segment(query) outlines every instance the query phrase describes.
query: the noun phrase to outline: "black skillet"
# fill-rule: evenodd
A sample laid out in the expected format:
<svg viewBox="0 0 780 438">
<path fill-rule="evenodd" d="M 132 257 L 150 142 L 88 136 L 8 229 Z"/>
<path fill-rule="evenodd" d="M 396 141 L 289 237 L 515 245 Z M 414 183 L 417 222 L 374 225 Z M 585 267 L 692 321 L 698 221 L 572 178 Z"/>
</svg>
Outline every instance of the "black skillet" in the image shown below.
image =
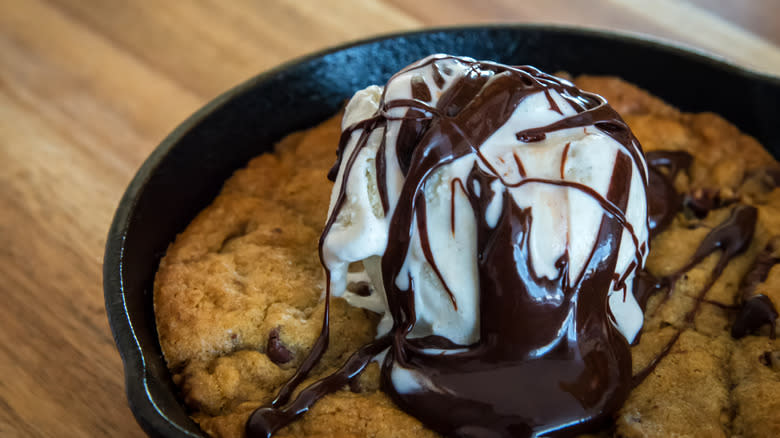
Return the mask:
<svg viewBox="0 0 780 438">
<path fill-rule="evenodd" d="M 206 437 L 186 412 L 167 370 L 157 338 L 152 301 L 152 281 L 160 260 L 169 243 L 217 193 L 225 179 L 254 156 L 270 150 L 273 144 L 286 134 L 315 125 L 335 112 L 356 90 L 371 84 L 383 84 L 395 71 L 428 54 L 441 52 L 512 64 L 531 64 L 545 71 L 617 75 L 644 88 L 685 111 L 710 111 L 720 114 L 757 139 L 776 157 L 780 156 L 780 81 L 679 47 L 637 37 L 599 31 L 539 25 L 508 25 L 437 29 L 382 37 L 343 46 L 301 58 L 259 75 L 222 94 L 186 120 L 164 140 L 138 170 L 120 202 L 108 235 L 104 263 L 104 291 L 108 318 L 124 367 L 128 400 L 135 417 L 146 432 L 153 437 Z"/>
</svg>

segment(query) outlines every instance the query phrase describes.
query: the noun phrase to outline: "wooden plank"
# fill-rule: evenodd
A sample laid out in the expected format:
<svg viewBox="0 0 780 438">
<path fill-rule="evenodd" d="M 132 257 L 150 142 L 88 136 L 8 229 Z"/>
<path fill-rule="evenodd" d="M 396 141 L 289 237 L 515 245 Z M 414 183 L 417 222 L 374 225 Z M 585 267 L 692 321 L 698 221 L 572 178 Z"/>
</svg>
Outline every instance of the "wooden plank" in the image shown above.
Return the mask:
<svg viewBox="0 0 780 438">
<path fill-rule="evenodd" d="M 547 22 L 639 31 L 695 45 L 761 70 L 780 72 L 776 1 L 741 2 L 738 8 L 722 0 L 656 1 L 652 5 L 626 0 L 567 1 L 465 0 L 369 0 L 365 2 L 280 0 L 275 2 L 203 0 L 193 1 L 27 0 L 0 2 L 0 292 L 4 299 L 0 311 L 0 437 L 143 436 L 125 404 L 122 369 L 104 314 L 101 284 L 101 266 L 105 237 L 114 210 L 131 176 L 160 140 L 192 112 L 226 89 L 268 68 L 319 49 L 373 35 L 432 26 L 494 22 Z"/>
</svg>

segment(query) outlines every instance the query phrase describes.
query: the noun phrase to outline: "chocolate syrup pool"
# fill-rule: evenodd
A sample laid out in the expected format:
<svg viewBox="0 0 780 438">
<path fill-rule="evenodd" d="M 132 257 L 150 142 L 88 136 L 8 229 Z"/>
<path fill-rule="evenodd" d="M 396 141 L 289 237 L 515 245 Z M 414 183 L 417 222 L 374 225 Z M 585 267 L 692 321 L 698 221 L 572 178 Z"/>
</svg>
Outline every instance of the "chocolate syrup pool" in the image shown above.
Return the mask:
<svg viewBox="0 0 780 438">
<path fill-rule="evenodd" d="M 458 59 L 469 64 L 469 71 L 444 91 L 435 106 L 430 105 L 432 91 L 424 82 L 412 81 L 412 99 L 381 101 L 380 109 L 407 107 L 395 148 L 406 179 L 391 218 L 388 243 L 381 264 L 388 307 L 394 321 L 390 332 L 357 351 L 339 371 L 311 385 L 291 401 L 291 395 L 327 349 L 330 272 L 323 330 L 309 356 L 269 407 L 258 408 L 247 423 L 247 436 L 269 436 L 308 410 L 321 397 L 342 388 L 381 352 L 386 352 L 382 365 L 382 389 L 405 411 L 421 420 L 426 426 L 449 437 L 490 437 L 566 436 L 597 428 L 623 404 L 631 387 L 631 358 L 627 341 L 614 326 L 607 299 L 611 290 L 626 289 L 627 276 L 641 270 L 648 248 L 626 218 L 628 189 L 634 171 L 645 188 L 648 178 L 640 146 L 622 119 L 600 96 L 581 91 L 569 83 L 529 67 L 516 67 Z M 510 185 L 484 159 L 456 186 L 463 190 L 476 216 L 479 287 L 479 340 L 471 345 L 456 345 L 442 336 L 408 337 L 415 325 L 414 282 L 401 290 L 397 281 L 410 246 L 413 226 L 424 230 L 429 226 L 423 187 L 434 171 L 470 153 L 479 156 L 482 143 L 508 120 L 522 100 L 536 93 L 545 93 L 553 111 L 563 114 L 549 91 L 556 91 L 576 113 L 549 125 L 517 132 L 518 147 L 544 140 L 547 135 L 560 130 L 593 126 L 620 144 L 606 196 L 579 182 L 526 178 Z M 535 220 L 532 207 L 520 208 L 505 189 L 501 196 L 494 192 L 495 183 L 516 187 L 523 184 L 550 184 L 580 191 L 596 201 L 604 213 L 584 269 L 572 279 L 569 273 L 569 254 L 566 250 L 556 262 L 557 276 L 537 276 L 528 239 Z M 348 171 L 372 130 L 386 126 L 390 117 L 384 110 L 344 131 L 335 170 L 345 159 Z M 399 391 L 392 379 L 393 369 L 424 377 L 426 391 Z M 617 253 L 625 233 L 634 243 L 635 255 L 626 275 L 616 276 Z M 384 177 L 384 153 L 377 153 L 378 189 L 385 214 L 389 211 Z M 320 248 L 346 199 L 343 183 L 320 241 Z M 486 212 L 494 195 L 504 197 L 497 223 L 487 223 Z M 441 77 L 438 56 L 406 69 L 432 68 L 434 80 Z M 426 258 L 449 292 L 432 256 L 430 244 L 424 237 L 420 243 Z M 352 153 L 345 157 L 345 144 L 353 134 L 360 136 Z M 525 177 L 523 163 L 516 157 L 518 171 Z"/>
</svg>

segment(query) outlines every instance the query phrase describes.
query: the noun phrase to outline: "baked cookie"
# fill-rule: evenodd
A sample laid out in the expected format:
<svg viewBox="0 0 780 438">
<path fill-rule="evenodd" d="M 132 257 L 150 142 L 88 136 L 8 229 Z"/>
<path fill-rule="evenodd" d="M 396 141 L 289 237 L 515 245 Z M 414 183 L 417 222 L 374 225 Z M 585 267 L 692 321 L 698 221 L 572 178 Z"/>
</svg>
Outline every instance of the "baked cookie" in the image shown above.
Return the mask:
<svg viewBox="0 0 780 438">
<path fill-rule="evenodd" d="M 635 387 L 612 425 L 599 436 L 780 436 L 780 341 L 774 339 L 772 324 L 748 324 L 732 336 L 736 323 L 749 321 L 745 303 L 765 301 L 780 303 L 780 240 L 780 198 L 778 165 L 760 144 L 715 114 L 685 114 L 618 78 L 585 76 L 574 80 L 579 87 L 602 94 L 623 117 L 651 157 L 659 159 L 658 170 L 679 195 L 682 207 L 653 238 L 646 268 L 645 322 L 641 337 L 632 348 Z M 314 128 L 288 136 L 276 146 L 275 153 L 258 156 L 226 182 L 221 193 L 171 244 L 155 278 L 154 303 L 160 343 L 173 377 L 194 420 L 209 434 L 216 437 L 242 437 L 248 416 L 258 407 L 269 402 L 300 365 L 322 329 L 324 279 L 316 246 L 325 220 L 332 184 L 325 178 L 334 160 L 340 132 L 339 115 Z M 283 437 L 412 437 L 437 436 L 401 410 L 379 388 L 379 367 L 373 363 L 355 383 L 318 401 L 310 411 L 274 436 Z M 378 315 L 333 298 L 330 311 L 330 346 L 302 388 L 338 369 L 352 353 L 375 337 Z M 728 226 L 754 217 L 752 228 L 735 237 Z M 692 157 L 683 165 L 667 161 L 670 151 L 683 152 Z"/>
</svg>

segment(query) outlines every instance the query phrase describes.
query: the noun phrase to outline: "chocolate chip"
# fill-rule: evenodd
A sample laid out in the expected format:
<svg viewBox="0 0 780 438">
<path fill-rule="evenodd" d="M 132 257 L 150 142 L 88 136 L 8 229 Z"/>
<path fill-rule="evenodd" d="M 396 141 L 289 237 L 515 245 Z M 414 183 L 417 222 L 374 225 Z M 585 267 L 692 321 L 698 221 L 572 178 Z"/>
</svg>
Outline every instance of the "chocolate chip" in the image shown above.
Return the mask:
<svg viewBox="0 0 780 438">
<path fill-rule="evenodd" d="M 765 351 L 764 353 L 759 356 L 759 362 L 766 366 L 771 367 L 771 352 L 769 351 Z"/>
<path fill-rule="evenodd" d="M 365 281 L 358 282 L 354 282 L 347 285 L 347 290 L 357 295 L 364 297 L 370 296 L 372 292 L 370 283 Z"/>
<path fill-rule="evenodd" d="M 719 191 L 715 189 L 698 189 L 686 195 L 683 202 L 683 205 L 692 212 L 695 217 L 700 218 L 704 218 L 712 210 L 719 207 L 720 203 L 720 198 Z"/>
<path fill-rule="evenodd" d="M 757 332 L 763 325 L 770 325 L 770 338 L 774 339 L 775 334 L 776 320 L 778 317 L 778 313 L 770 299 L 762 293 L 751 297 L 743 302 L 741 309 L 732 327 L 731 336 L 737 340 L 749 334 Z"/>
<path fill-rule="evenodd" d="M 768 367 L 776 370 L 780 370 L 780 351 L 766 351 L 759 356 L 759 362 Z"/>
<path fill-rule="evenodd" d="M 277 227 L 272 229 L 272 232 L 277 234 L 281 234 L 283 230 L 281 228 Z"/>
<path fill-rule="evenodd" d="M 266 348 L 266 354 L 271 361 L 279 365 L 287 363 L 292 359 L 293 355 L 291 351 L 281 342 L 279 334 L 279 326 L 270 332 Z"/>
</svg>

